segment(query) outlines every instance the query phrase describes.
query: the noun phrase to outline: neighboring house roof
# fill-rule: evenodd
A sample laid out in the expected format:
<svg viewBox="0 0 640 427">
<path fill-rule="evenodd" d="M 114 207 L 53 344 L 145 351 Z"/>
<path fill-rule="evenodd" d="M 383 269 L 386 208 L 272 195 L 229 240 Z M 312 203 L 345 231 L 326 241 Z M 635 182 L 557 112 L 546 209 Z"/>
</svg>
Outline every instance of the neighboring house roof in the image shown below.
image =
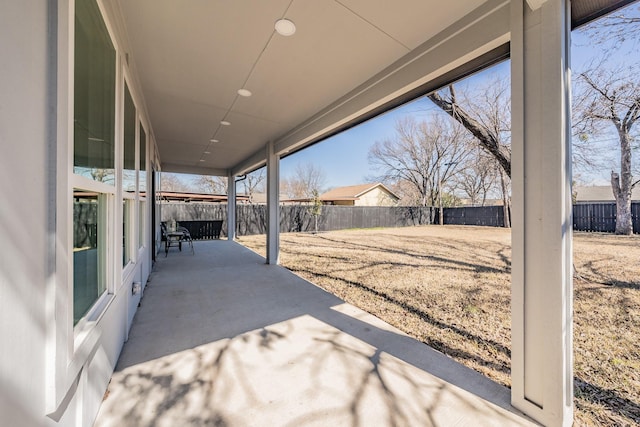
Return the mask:
<svg viewBox="0 0 640 427">
<path fill-rule="evenodd" d="M 611 185 L 607 185 L 603 186 L 577 186 L 573 188 L 576 194 L 576 202 L 614 202 L 615 200 Z M 640 187 L 635 187 L 632 192 L 632 200 L 640 200 Z"/>
<path fill-rule="evenodd" d="M 495 199 L 487 198 L 484 202 L 484 206 L 499 206 L 503 205 L 503 199 Z M 460 206 L 471 207 L 472 203 L 470 198 L 459 198 Z M 475 206 L 479 206 L 477 203 Z"/>
<path fill-rule="evenodd" d="M 328 191 L 319 196 L 319 199 L 323 201 L 352 200 L 357 200 L 364 194 L 380 186 L 385 191 L 398 200 L 399 200 L 399 196 L 398 196 L 381 183 L 369 183 L 367 184 L 363 184 L 350 186 L 338 187 Z"/>
<path fill-rule="evenodd" d="M 267 194 L 265 193 L 253 193 L 252 196 L 252 203 L 257 204 L 266 204 L 267 202 Z M 248 194 L 243 195 L 248 199 Z"/>
<path fill-rule="evenodd" d="M 227 195 L 206 194 L 198 193 L 177 192 L 165 191 L 158 192 L 164 201 L 198 202 L 202 202 L 225 203 L 228 201 Z M 248 196 L 237 195 L 237 200 L 241 201 L 244 200 L 248 200 Z"/>
</svg>

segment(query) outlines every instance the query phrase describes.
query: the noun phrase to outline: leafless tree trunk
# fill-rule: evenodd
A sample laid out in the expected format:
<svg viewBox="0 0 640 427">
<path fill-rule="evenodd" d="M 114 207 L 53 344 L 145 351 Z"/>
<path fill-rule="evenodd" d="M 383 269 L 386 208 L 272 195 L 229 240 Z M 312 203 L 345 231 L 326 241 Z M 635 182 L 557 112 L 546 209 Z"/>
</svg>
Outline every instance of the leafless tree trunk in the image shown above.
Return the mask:
<svg viewBox="0 0 640 427">
<path fill-rule="evenodd" d="M 450 85 L 444 90 L 431 93 L 428 98 L 436 105 L 465 127 L 477 140 L 481 147 L 493 156 L 507 175 L 511 177 L 511 157 L 510 142 L 505 141 L 504 133 L 510 128 L 509 123 L 508 106 L 506 110 L 499 103 L 510 103 L 507 88 L 501 87 L 498 79 L 494 83 L 496 94 L 485 101 L 483 106 L 471 105 L 468 101 L 466 107 L 457 99 L 456 91 L 454 85 Z"/>
<path fill-rule="evenodd" d="M 620 172 L 611 171 L 611 182 L 613 194 L 616 200 L 617 213 L 615 234 L 633 235 L 633 226 L 631 212 L 631 197 L 632 191 L 638 181 L 633 182 L 632 167 L 632 130 L 635 123 L 640 117 L 640 84 L 637 79 L 640 68 L 640 64 L 635 64 L 627 68 L 606 69 L 601 67 L 583 72 L 579 76 L 583 93 L 588 102 L 581 102 L 582 108 L 577 114 L 592 134 L 603 133 L 602 125 L 608 123 L 612 124 L 616 131 L 620 152 Z"/>
<path fill-rule="evenodd" d="M 246 175 L 246 179 L 244 181 L 244 191 L 248 198 L 249 203 L 253 203 L 253 197 L 256 192 L 260 192 L 264 191 L 265 171 L 265 167 L 257 170 Z"/>
<path fill-rule="evenodd" d="M 503 210 L 504 220 L 503 224 L 504 228 L 511 228 L 510 213 L 510 200 L 507 180 L 509 179 L 506 174 L 501 168 L 499 171 L 501 186 L 503 202 Z"/>
</svg>

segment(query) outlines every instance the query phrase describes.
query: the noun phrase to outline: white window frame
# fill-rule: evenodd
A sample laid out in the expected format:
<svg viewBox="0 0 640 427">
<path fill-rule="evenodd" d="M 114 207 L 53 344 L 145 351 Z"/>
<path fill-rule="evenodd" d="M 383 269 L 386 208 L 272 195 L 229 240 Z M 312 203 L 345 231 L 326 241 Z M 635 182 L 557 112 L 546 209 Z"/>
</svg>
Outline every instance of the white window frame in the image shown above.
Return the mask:
<svg viewBox="0 0 640 427">
<path fill-rule="evenodd" d="M 46 300 L 46 379 L 45 406 L 47 414 L 53 417 L 64 404 L 65 398 L 75 383 L 81 370 L 95 350 L 101 335 L 97 325 L 115 297 L 116 277 L 120 280 L 121 262 L 115 262 L 119 244 L 114 244 L 119 234 L 114 224 L 121 223 L 121 209 L 115 209 L 116 200 L 121 200 L 121 148 L 122 104 L 123 69 L 122 50 L 114 34 L 113 27 L 106 15 L 103 0 L 95 0 L 115 51 L 116 62 L 115 91 L 114 154 L 116 175 L 114 185 L 105 184 L 73 173 L 74 154 L 74 66 L 75 0 L 59 1 L 49 11 L 49 20 L 57 23 L 56 32 L 52 37 L 55 44 L 57 62 L 55 87 L 56 103 L 54 119 L 57 127 L 57 152 L 56 169 L 51 178 L 55 179 L 56 220 L 55 276 L 47 281 Z M 73 189 L 86 190 L 99 193 L 102 198 L 100 215 L 105 227 L 104 247 L 106 258 L 104 265 L 105 292 L 100 296 L 86 315 L 74 327 L 73 318 L 74 284 L 73 277 Z"/>
<path fill-rule="evenodd" d="M 129 219 L 127 226 L 127 230 L 130 238 L 126 241 L 129 251 L 130 258 L 128 263 L 122 267 L 122 278 L 121 285 L 130 282 L 138 259 L 137 240 L 137 221 L 136 214 L 137 210 L 136 205 L 137 194 L 138 164 L 138 139 L 139 105 L 136 99 L 127 68 L 121 66 L 122 76 L 121 92 L 122 100 L 122 117 L 124 117 L 124 109 L 125 87 L 128 89 L 134 105 L 135 111 L 135 138 L 134 158 L 135 168 L 134 172 L 135 176 L 135 192 L 124 191 L 122 187 L 122 180 L 118 188 L 120 192 L 120 201 L 130 203 L 130 208 L 128 213 Z M 120 131 L 121 141 L 119 145 L 122 153 L 119 157 L 121 164 L 119 171 L 122 177 L 124 166 L 124 119 Z M 120 218 L 122 223 L 124 218 Z M 122 63 L 127 64 L 124 60 Z M 124 208 L 122 208 L 124 216 Z"/>
<path fill-rule="evenodd" d="M 137 114 L 137 142 L 136 159 L 137 181 L 136 190 L 137 200 L 136 207 L 138 231 L 137 236 L 137 246 L 138 260 L 142 257 L 144 252 L 149 245 L 147 243 L 148 237 L 147 226 L 149 222 L 148 215 L 149 210 L 146 201 L 148 200 L 149 182 L 149 145 L 150 135 L 148 126 L 145 124 L 140 114 Z M 145 169 L 144 190 L 145 196 L 141 196 L 140 185 L 140 162 L 141 146 L 143 142 L 145 145 Z M 146 137 L 144 143 L 141 139 L 142 132 L 143 130 Z M 144 212 L 140 212 L 140 207 L 144 204 Z M 144 221 L 139 221 L 141 217 Z"/>
<path fill-rule="evenodd" d="M 95 181 L 79 175 L 71 175 L 72 189 L 86 190 L 98 193 L 100 199 L 98 216 L 105 238 L 99 241 L 99 253 L 105 254 L 105 259 L 100 265 L 100 276 L 105 282 L 105 290 L 94 303 L 87 313 L 78 322 L 73 328 L 76 341 L 87 335 L 87 329 L 95 327 L 95 323 L 101 318 L 115 294 L 114 271 L 114 221 L 115 211 L 114 207 L 115 195 L 114 188 L 110 185 Z M 71 308 L 73 312 L 74 297 L 73 292 L 73 268 L 71 264 Z M 69 231 L 73 234 L 73 215 L 69 215 Z M 74 342 L 74 348 L 80 346 L 81 342 Z M 73 248 L 73 235 L 70 239 L 70 247 Z"/>
</svg>

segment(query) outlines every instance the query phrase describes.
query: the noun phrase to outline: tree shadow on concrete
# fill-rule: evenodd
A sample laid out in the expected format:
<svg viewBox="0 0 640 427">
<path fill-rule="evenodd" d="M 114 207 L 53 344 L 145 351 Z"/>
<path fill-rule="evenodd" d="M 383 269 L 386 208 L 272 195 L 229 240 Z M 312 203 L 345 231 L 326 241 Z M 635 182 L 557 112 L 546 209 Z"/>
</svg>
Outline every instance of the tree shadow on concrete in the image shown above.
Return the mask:
<svg viewBox="0 0 640 427">
<path fill-rule="evenodd" d="M 375 425 L 387 426 L 443 424 L 443 412 L 452 405 L 484 420 L 526 420 L 510 406 L 508 390 L 372 317 L 280 267 L 263 265 L 255 262 L 256 255 L 245 251 L 242 256 L 248 261 L 236 268 L 243 273 L 232 284 L 217 281 L 207 260 L 201 259 L 203 274 L 189 276 L 187 284 L 182 279 L 183 270 L 171 271 L 163 270 L 164 278 L 155 277 L 144 298 L 152 298 L 136 317 L 132 335 L 124 350 L 124 359 L 115 373 L 95 427 L 188 425 L 237 426 L 246 424 L 301 426 L 341 424 L 355 426 L 372 425 L 371 413 L 376 414 Z M 176 327 L 171 331 L 189 331 L 200 338 L 187 342 L 168 330 L 162 351 L 153 350 L 154 339 L 145 343 L 140 339 L 158 326 L 153 324 L 169 316 L 170 323 L 184 323 L 186 327 Z M 192 292 L 208 292 L 196 295 L 202 303 L 185 306 L 185 310 L 199 311 L 214 318 L 211 322 L 194 320 L 191 312 L 181 316 L 172 315 L 175 305 Z M 240 322 L 237 326 L 222 325 L 215 320 L 222 309 L 227 309 L 226 323 Z M 280 385 L 280 374 L 288 378 L 287 388 Z M 173 298 L 163 304 L 158 298 Z M 189 269 L 198 268 L 194 259 Z M 260 276 L 259 284 L 252 280 Z"/>
</svg>

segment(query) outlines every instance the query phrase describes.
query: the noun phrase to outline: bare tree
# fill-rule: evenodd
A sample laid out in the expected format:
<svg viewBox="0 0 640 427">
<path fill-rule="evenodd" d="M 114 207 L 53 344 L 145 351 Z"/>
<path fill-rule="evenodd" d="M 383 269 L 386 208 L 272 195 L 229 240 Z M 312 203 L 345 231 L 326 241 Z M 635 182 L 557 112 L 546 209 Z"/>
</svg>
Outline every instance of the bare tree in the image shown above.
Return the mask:
<svg viewBox="0 0 640 427">
<path fill-rule="evenodd" d="M 640 5 L 624 8 L 603 17 L 589 26 L 585 27 L 587 35 L 595 44 L 603 46 L 613 44 L 621 44 L 629 40 L 636 44 L 640 38 Z"/>
<path fill-rule="evenodd" d="M 605 168 L 611 168 L 615 163 L 611 155 L 611 150 L 602 144 L 596 144 L 593 137 L 599 132 L 594 132 L 596 127 L 592 118 L 582 113 L 589 109 L 592 101 L 589 91 L 582 90 L 574 84 L 574 89 L 572 92 L 572 155 L 573 171 L 574 177 L 582 173 L 588 175 L 595 171 Z"/>
<path fill-rule="evenodd" d="M 322 201 L 320 200 L 318 191 L 314 189 L 313 194 L 312 204 L 309 209 L 309 213 L 314 217 L 314 234 L 318 234 L 318 218 L 322 213 Z"/>
<path fill-rule="evenodd" d="M 575 114 L 592 135 L 601 134 L 606 131 L 606 125 L 615 129 L 620 151 L 620 167 L 619 172 L 611 170 L 611 184 L 617 207 L 616 234 L 633 235 L 633 226 L 631 212 L 631 196 L 632 190 L 640 181 L 634 181 L 632 173 L 632 149 L 636 136 L 633 126 L 640 117 L 640 82 L 636 79 L 640 72 L 640 64 L 636 63 L 627 67 L 606 68 L 602 66 L 578 74 L 579 87 L 586 101 L 581 103 L 581 109 Z"/>
<path fill-rule="evenodd" d="M 439 91 L 431 93 L 428 97 L 432 102 L 467 129 L 475 138 L 480 148 L 493 157 L 499 166 L 504 214 L 504 227 L 510 227 L 510 198 L 511 156 L 511 131 L 510 127 L 511 119 L 510 112 L 511 104 L 509 79 L 495 75 L 471 92 L 464 91 L 459 97 L 453 84 Z"/>
<path fill-rule="evenodd" d="M 172 173 L 162 172 L 161 177 L 161 183 L 160 187 L 161 191 L 181 192 L 185 192 L 189 191 L 188 185 L 183 182 L 178 176 Z"/>
<path fill-rule="evenodd" d="M 370 163 L 382 173 L 376 180 L 389 183 L 395 188 L 401 183 L 417 195 L 421 206 L 436 205 L 441 198 L 442 189 L 452 181 L 453 176 L 463 169 L 469 159 L 472 148 L 469 137 L 463 128 L 434 114 L 428 122 L 424 121 L 418 122 L 410 116 L 397 121 L 395 126 L 396 134 L 394 138 L 377 141 L 370 149 L 368 157 Z"/>
<path fill-rule="evenodd" d="M 397 180 L 395 181 L 387 181 L 385 184 L 399 197 L 398 206 L 417 206 L 423 203 L 421 196 L 414 185 L 407 181 Z M 367 177 L 365 181 L 379 181 L 378 175 L 373 177 Z"/>
<path fill-rule="evenodd" d="M 264 167 L 245 175 L 241 182 L 243 186 L 244 190 L 244 194 L 248 196 L 249 200 L 249 204 L 254 202 L 254 195 L 257 193 L 261 193 L 265 191 L 264 185 L 266 176 L 265 175 L 265 169 Z"/>
<path fill-rule="evenodd" d="M 281 190 L 288 198 L 295 199 L 313 199 L 314 193 L 321 194 L 325 188 L 326 176 L 322 168 L 311 163 L 298 163 L 295 168 L 292 175 L 281 180 Z"/>
<path fill-rule="evenodd" d="M 227 194 L 227 177 L 200 175 L 194 180 L 194 183 L 200 191 L 210 194 Z"/>
<path fill-rule="evenodd" d="M 475 160 L 456 177 L 456 187 L 461 190 L 463 194 L 469 198 L 472 205 L 477 206 L 484 206 L 488 195 L 495 188 L 498 176 L 497 172 L 495 159 L 485 153 L 479 152 Z"/>
<path fill-rule="evenodd" d="M 487 84 L 471 93 L 465 93 L 459 98 L 453 83 L 444 89 L 431 93 L 428 97 L 432 102 L 467 129 L 476 139 L 481 148 L 493 156 L 508 176 L 511 176 L 510 114 L 510 96 L 508 80 L 493 77 Z"/>
</svg>

